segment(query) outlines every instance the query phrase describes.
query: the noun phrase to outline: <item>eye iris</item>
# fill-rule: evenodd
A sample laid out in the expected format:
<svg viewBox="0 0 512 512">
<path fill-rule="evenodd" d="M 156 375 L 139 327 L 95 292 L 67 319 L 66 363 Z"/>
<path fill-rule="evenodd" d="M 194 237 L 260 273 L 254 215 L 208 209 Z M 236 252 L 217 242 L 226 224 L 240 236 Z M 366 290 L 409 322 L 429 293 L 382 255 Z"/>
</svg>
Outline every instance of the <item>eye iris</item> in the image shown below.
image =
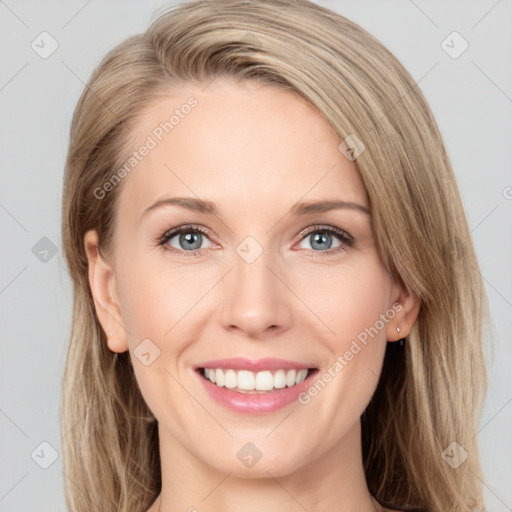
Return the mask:
<svg viewBox="0 0 512 512">
<path fill-rule="evenodd" d="M 179 234 L 179 244 L 189 249 L 196 250 L 200 248 L 201 244 L 202 233 L 197 231 L 184 231 Z M 329 231 L 325 230 L 323 231 L 317 231 L 309 235 L 309 236 L 313 238 L 311 246 L 316 249 L 329 249 L 332 245 L 332 235 Z"/>
<path fill-rule="evenodd" d="M 187 247 L 187 244 L 194 243 L 194 237 L 196 243 L 199 241 L 198 245 L 194 246 L 188 245 L 188 248 L 195 249 L 196 249 L 200 248 L 201 244 L 201 240 L 200 239 L 201 235 L 202 234 L 198 233 L 186 232 L 188 233 L 182 233 L 180 236 L 180 244 L 183 244 L 184 247 Z"/>
<path fill-rule="evenodd" d="M 332 243 L 332 235 L 329 233 L 324 231 L 322 232 L 318 232 L 313 235 L 313 241 L 311 245 L 315 249 L 314 244 L 318 242 L 325 243 L 326 239 L 327 236 L 329 241 L 327 248 L 325 245 L 324 245 L 316 248 L 325 249 L 325 248 L 329 249 L 331 247 Z"/>
</svg>

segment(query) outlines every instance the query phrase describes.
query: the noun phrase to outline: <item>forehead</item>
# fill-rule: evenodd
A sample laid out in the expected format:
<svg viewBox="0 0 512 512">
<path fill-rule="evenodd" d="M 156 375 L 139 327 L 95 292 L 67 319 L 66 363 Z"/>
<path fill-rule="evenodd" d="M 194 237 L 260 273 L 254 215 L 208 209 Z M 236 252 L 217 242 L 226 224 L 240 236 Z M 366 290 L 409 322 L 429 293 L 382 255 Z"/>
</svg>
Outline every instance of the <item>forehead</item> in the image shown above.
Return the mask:
<svg viewBox="0 0 512 512">
<path fill-rule="evenodd" d="M 366 202 L 365 190 L 354 163 L 345 158 L 338 148 L 341 139 L 324 118 L 305 100 L 297 94 L 253 81 L 235 82 L 228 79 L 216 79 L 212 84 L 189 84 L 171 94 L 155 97 L 138 117 L 130 141 L 130 153 L 137 153 L 132 159 L 133 167 L 124 181 L 120 201 L 120 207 L 140 212 L 155 201 L 169 195 L 198 197 L 207 199 L 236 211 L 265 208 L 285 203 L 289 206 L 302 198 L 306 200 L 325 198 Z"/>
</svg>

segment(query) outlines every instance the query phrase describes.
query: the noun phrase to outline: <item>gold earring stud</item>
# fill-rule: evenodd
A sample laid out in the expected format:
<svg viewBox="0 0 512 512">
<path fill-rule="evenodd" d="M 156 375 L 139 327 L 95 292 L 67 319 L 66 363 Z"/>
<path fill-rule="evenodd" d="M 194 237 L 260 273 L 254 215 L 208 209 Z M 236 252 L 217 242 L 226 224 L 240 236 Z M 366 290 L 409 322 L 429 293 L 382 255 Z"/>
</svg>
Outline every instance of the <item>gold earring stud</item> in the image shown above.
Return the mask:
<svg viewBox="0 0 512 512">
<path fill-rule="evenodd" d="M 401 331 L 399 327 L 398 326 L 396 327 L 399 337 L 399 342 L 401 347 L 405 346 L 404 345 L 404 338 L 401 334 Z"/>
</svg>

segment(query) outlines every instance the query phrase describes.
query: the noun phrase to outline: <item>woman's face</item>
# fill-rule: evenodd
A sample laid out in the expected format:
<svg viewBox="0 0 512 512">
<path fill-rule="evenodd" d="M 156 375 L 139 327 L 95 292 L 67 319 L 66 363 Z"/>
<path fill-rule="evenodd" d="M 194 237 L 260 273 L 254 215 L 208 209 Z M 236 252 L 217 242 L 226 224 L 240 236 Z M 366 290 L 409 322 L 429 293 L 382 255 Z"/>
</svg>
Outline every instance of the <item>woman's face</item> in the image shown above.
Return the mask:
<svg viewBox="0 0 512 512">
<path fill-rule="evenodd" d="M 247 476 L 286 474 L 326 458 L 353 457 L 359 440 L 359 420 L 377 385 L 387 340 L 398 340 L 397 324 L 405 335 L 413 320 L 409 312 L 410 297 L 393 282 L 380 261 L 372 231 L 368 199 L 354 163 L 339 148 L 341 138 L 309 104 L 292 93 L 252 81 L 239 83 L 217 79 L 204 90 L 192 84 L 171 97 L 156 98 L 136 123 L 134 155 L 120 184 L 101 188 L 107 195 L 112 187 L 120 187 L 113 251 L 107 262 L 94 252 L 95 232 L 85 235 L 90 265 L 90 280 L 101 322 L 109 334 L 109 349 L 120 353 L 128 349 L 142 395 L 159 422 L 161 446 L 219 470 Z"/>
</svg>

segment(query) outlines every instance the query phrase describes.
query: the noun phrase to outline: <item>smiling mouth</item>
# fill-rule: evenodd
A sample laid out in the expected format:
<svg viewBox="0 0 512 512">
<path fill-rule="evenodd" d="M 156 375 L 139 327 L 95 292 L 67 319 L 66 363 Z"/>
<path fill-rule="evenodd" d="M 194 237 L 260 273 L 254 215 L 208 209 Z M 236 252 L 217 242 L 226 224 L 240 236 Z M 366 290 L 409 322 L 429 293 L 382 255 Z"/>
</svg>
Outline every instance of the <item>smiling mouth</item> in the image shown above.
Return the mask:
<svg viewBox="0 0 512 512">
<path fill-rule="evenodd" d="M 222 368 L 198 368 L 196 371 L 206 380 L 220 388 L 224 387 L 235 392 L 249 394 L 266 394 L 279 391 L 283 389 L 294 387 L 318 372 L 318 368 L 285 369 L 267 370 L 256 372 L 245 370 L 238 370 Z"/>
</svg>

